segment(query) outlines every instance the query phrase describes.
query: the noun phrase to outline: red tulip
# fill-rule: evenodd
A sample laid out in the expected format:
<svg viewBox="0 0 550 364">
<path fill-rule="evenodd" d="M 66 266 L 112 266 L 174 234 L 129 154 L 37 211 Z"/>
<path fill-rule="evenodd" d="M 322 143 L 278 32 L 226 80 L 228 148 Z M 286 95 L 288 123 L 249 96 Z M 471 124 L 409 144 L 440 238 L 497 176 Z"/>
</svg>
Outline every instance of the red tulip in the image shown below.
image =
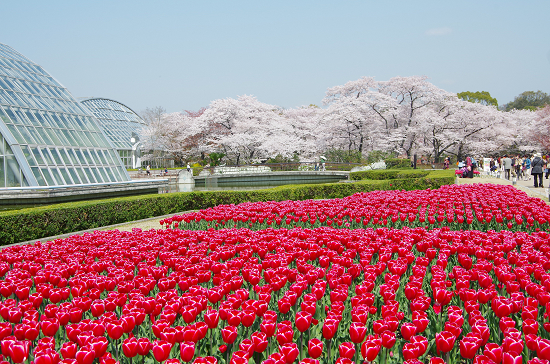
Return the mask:
<svg viewBox="0 0 550 364">
<path fill-rule="evenodd" d="M 381 342 L 382 346 L 388 349 L 392 348 L 395 345 L 396 339 L 395 333 L 389 331 L 385 331 L 381 336 Z"/>
<path fill-rule="evenodd" d="M 523 352 L 524 344 L 522 339 L 520 338 L 516 339 L 509 336 L 504 338 L 502 346 L 504 352 L 516 353 L 518 354 L 522 352 Z"/>
<path fill-rule="evenodd" d="M 275 321 L 267 321 L 264 319 L 261 324 L 260 327 L 261 331 L 266 334 L 267 337 L 271 337 L 275 334 L 276 328 L 277 325 Z"/>
<path fill-rule="evenodd" d="M 522 330 L 524 334 L 537 334 L 538 332 L 538 322 L 532 319 L 525 319 L 523 322 L 522 326 Z"/>
<path fill-rule="evenodd" d="M 108 342 L 107 338 L 103 337 L 93 337 L 90 341 L 89 343 L 95 354 L 95 357 L 99 357 L 103 356 L 106 352 L 108 347 Z"/>
<path fill-rule="evenodd" d="M 405 344 L 403 347 L 403 356 L 406 360 L 417 359 L 420 355 L 424 354 L 423 353 L 422 349 L 424 348 L 419 344 L 410 342 Z"/>
<path fill-rule="evenodd" d="M 236 327 L 232 326 L 226 326 L 226 327 L 222 329 L 222 337 L 223 341 L 227 344 L 231 344 L 236 340 L 237 336 L 237 331 Z"/>
<path fill-rule="evenodd" d="M 152 346 L 152 344 L 148 338 L 139 338 L 137 341 L 138 344 L 137 349 L 137 353 L 142 356 L 143 356 L 147 355 L 150 351 Z"/>
<path fill-rule="evenodd" d="M 340 356 L 345 358 L 352 359 L 353 359 L 354 356 L 356 351 L 355 346 L 350 342 L 345 342 L 339 345 L 339 352 Z"/>
<path fill-rule="evenodd" d="M 87 347 L 84 347 L 75 353 L 75 358 L 78 364 L 92 364 L 95 357 L 95 353 L 94 352 L 91 348 Z"/>
<path fill-rule="evenodd" d="M 284 360 L 286 364 L 290 364 L 294 362 L 298 356 L 299 355 L 299 351 L 296 343 L 287 343 L 281 346 L 280 347 L 280 351 L 283 356 Z"/>
<path fill-rule="evenodd" d="M 10 323 L 6 322 L 1 322 L 0 325 L 0 341 L 12 334 L 12 326 Z"/>
<path fill-rule="evenodd" d="M 159 362 L 163 362 L 167 359 L 168 359 L 172 346 L 169 342 L 163 340 L 153 341 L 151 350 L 152 350 L 154 358 Z"/>
<path fill-rule="evenodd" d="M 123 335 L 124 331 L 123 327 L 120 321 L 116 320 L 118 321 L 111 322 L 106 325 L 106 329 L 109 336 L 111 338 L 114 340 L 117 340 Z"/>
<path fill-rule="evenodd" d="M 362 342 L 364 340 L 366 333 L 367 330 L 363 323 L 356 322 L 352 322 L 350 326 L 349 333 L 350 331 L 350 338 L 352 342 L 357 344 Z"/>
<path fill-rule="evenodd" d="M 286 343 L 291 343 L 293 340 L 294 332 L 292 328 L 291 327 L 283 326 L 279 323 L 279 328 L 277 334 L 277 340 L 280 346 Z"/>
<path fill-rule="evenodd" d="M 328 340 L 332 339 L 336 333 L 338 327 L 338 323 L 334 320 L 326 319 L 323 326 L 322 331 L 323 337 Z"/>
<path fill-rule="evenodd" d="M 436 333 L 436 338 L 435 338 L 437 350 L 440 352 L 444 352 L 445 353 L 450 352 L 453 348 L 455 344 L 456 336 L 451 333 L 447 331 L 443 331 L 437 334 Z"/>
<path fill-rule="evenodd" d="M 373 361 L 377 356 L 381 348 L 381 340 L 371 336 L 370 335 L 362 345 L 361 348 L 361 353 L 364 359 L 368 361 Z"/>
<path fill-rule="evenodd" d="M 479 348 L 481 344 L 481 340 L 477 338 L 473 337 L 464 337 L 460 342 L 459 346 L 460 348 L 460 353 L 462 357 L 468 359 L 472 359 Z"/>
<path fill-rule="evenodd" d="M 21 363 L 27 360 L 29 354 L 30 342 L 24 341 L 13 341 L 9 347 L 10 354 L 9 354 L 14 363 Z"/>
<path fill-rule="evenodd" d="M 34 359 L 35 364 L 57 364 L 60 362 L 60 358 L 58 353 L 54 350 L 50 348 L 45 348 L 47 349 L 43 349 L 38 352 L 37 352 L 35 348 L 35 361 Z"/>
<path fill-rule="evenodd" d="M 135 357 L 138 353 L 138 342 L 136 338 L 132 336 L 132 337 L 125 339 L 122 344 L 122 348 L 123 352 L 126 357 L 131 358 Z"/>
<path fill-rule="evenodd" d="M 182 361 L 186 363 L 190 362 L 193 358 L 195 354 L 195 343 L 191 342 L 185 342 L 180 345 L 180 353 Z"/>
<path fill-rule="evenodd" d="M 416 334 L 416 326 L 412 323 L 404 323 L 401 327 L 401 334 L 405 340 L 410 340 L 410 338 Z"/>
<path fill-rule="evenodd" d="M 296 313 L 295 322 L 296 328 L 302 333 L 308 330 L 311 324 L 313 316 L 308 312 L 304 311 L 300 311 Z"/>
<path fill-rule="evenodd" d="M 308 355 L 313 358 L 316 359 L 322 355 L 323 349 L 323 344 L 319 339 L 315 338 L 314 339 L 310 339 L 308 343 Z"/>
<path fill-rule="evenodd" d="M 245 339 L 240 343 L 239 348 L 242 351 L 246 352 L 248 357 L 251 357 L 253 354 L 255 350 L 255 346 L 254 342 L 250 339 Z"/>
<path fill-rule="evenodd" d="M 59 328 L 59 322 L 55 319 L 43 319 L 40 324 L 42 332 L 45 336 L 55 336 Z"/>
<path fill-rule="evenodd" d="M 248 327 L 252 326 L 253 322 L 254 323 L 256 316 L 255 312 L 252 310 L 243 310 L 241 319 L 243 326 Z"/>
<path fill-rule="evenodd" d="M 254 344 L 254 351 L 260 353 L 264 352 L 267 347 L 268 343 L 266 334 L 262 332 L 254 332 L 251 337 Z"/>
<path fill-rule="evenodd" d="M 208 328 L 212 329 L 217 327 L 219 322 L 219 312 L 216 310 L 208 310 L 204 315 L 204 321 L 208 326 Z"/>
<path fill-rule="evenodd" d="M 60 352 L 64 359 L 74 359 L 76 355 L 77 349 L 78 349 L 76 343 L 72 342 L 68 341 L 70 342 L 65 342 L 60 349 Z"/>
<path fill-rule="evenodd" d="M 521 364 L 523 363 L 523 359 L 522 355 L 514 353 L 505 352 L 503 355 L 502 364 Z"/>
</svg>

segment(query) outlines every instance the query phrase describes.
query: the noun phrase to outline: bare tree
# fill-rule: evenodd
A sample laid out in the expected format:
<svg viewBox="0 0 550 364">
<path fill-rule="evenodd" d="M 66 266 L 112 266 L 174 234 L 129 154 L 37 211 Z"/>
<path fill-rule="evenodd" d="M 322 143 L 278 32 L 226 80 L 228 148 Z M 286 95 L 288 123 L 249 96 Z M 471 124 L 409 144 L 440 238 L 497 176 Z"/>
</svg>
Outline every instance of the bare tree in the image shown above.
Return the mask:
<svg viewBox="0 0 550 364">
<path fill-rule="evenodd" d="M 152 108 L 147 108 L 139 113 L 139 116 L 144 120 L 147 125 L 151 125 L 155 123 L 159 123 L 161 121 L 162 115 L 166 113 L 166 109 L 164 107 L 160 106 L 156 106 Z"/>
</svg>

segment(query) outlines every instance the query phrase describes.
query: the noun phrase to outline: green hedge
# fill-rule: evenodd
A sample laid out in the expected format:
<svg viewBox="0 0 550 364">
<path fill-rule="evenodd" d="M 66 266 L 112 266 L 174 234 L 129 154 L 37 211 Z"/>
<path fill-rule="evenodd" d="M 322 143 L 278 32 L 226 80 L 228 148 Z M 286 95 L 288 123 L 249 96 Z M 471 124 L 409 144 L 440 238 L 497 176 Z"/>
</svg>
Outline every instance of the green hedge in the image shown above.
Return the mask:
<svg viewBox="0 0 550 364">
<path fill-rule="evenodd" d="M 297 200 L 328 198 L 341 198 L 359 192 L 398 189 L 408 190 L 434 188 L 453 183 L 455 179 L 453 171 L 432 171 L 427 177 L 402 179 L 361 181 L 350 183 L 339 183 L 283 186 L 269 189 L 246 191 L 210 191 L 144 195 L 109 199 L 67 203 L 20 210 L 7 211 L 0 213 L 0 245 L 4 245 L 95 228 L 184 211 L 202 209 L 222 204 L 235 204 L 243 202 Z"/>
<path fill-rule="evenodd" d="M 377 180 L 396 179 L 417 178 L 426 177 L 429 173 L 428 171 L 418 170 L 394 170 L 386 169 L 384 170 L 374 170 L 354 172 L 350 172 L 350 180 Z"/>
<path fill-rule="evenodd" d="M 412 168 L 411 165 L 411 161 L 408 159 L 396 158 L 392 158 L 394 159 L 386 159 L 385 161 L 387 170 L 388 169 L 393 169 L 397 168 L 401 169 L 406 168 Z"/>
</svg>

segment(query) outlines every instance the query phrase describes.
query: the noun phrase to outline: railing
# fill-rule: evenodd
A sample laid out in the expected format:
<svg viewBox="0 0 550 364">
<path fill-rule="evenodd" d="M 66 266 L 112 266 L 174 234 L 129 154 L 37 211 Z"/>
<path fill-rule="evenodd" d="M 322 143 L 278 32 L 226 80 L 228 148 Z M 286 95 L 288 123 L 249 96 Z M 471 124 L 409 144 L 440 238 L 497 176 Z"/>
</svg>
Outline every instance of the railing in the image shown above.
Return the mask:
<svg viewBox="0 0 550 364">
<path fill-rule="evenodd" d="M 248 167 L 255 168 L 268 167 L 271 172 L 286 171 L 350 171 L 354 167 L 363 165 L 358 163 L 334 163 L 304 162 L 293 162 L 289 163 L 266 163 L 243 165 L 225 165 L 222 167 L 235 167 L 240 169 Z M 209 170 L 212 174 L 215 167 L 208 167 L 204 170 Z"/>
</svg>

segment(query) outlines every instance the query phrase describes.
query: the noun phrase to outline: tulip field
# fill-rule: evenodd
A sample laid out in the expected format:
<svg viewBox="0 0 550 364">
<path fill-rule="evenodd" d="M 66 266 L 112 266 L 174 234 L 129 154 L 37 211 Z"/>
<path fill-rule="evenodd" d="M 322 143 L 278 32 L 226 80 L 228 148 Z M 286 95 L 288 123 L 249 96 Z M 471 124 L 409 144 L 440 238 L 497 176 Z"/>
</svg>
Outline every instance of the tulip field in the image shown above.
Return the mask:
<svg viewBox="0 0 550 364">
<path fill-rule="evenodd" d="M 509 186 L 465 185 L 420 191 L 379 191 L 357 194 L 343 199 L 249 203 L 221 206 L 164 219 L 159 230 L 103 231 L 42 243 L 6 247 L 0 251 L 0 364 L 147 364 L 208 363 L 227 364 L 476 363 L 550 363 L 550 209 L 547 204 Z"/>
</svg>

